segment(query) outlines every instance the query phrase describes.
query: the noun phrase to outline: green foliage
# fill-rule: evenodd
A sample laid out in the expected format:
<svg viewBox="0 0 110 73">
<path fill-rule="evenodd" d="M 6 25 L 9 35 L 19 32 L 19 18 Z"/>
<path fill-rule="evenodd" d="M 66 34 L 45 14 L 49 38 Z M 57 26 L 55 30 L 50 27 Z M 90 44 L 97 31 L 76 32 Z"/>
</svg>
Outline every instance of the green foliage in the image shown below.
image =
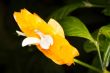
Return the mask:
<svg viewBox="0 0 110 73">
<path fill-rule="evenodd" d="M 60 22 L 60 23 L 62 26 L 64 30 L 65 34 L 65 35 L 70 36 L 82 37 L 88 39 L 92 41 L 94 41 L 89 32 L 85 25 L 77 18 L 76 17 L 68 16 L 69 17 L 64 17 Z"/>
<path fill-rule="evenodd" d="M 106 67 L 108 67 L 110 60 L 110 25 L 108 25 L 104 26 L 99 29 L 96 29 L 99 31 L 95 31 L 92 35 L 92 37 L 90 33 L 84 24 L 77 18 L 73 16 L 68 16 L 70 13 L 78 8 L 86 6 L 89 7 L 87 4 L 88 3 L 92 5 L 90 6 L 96 7 L 94 6 L 98 7 L 102 7 L 107 8 L 102 12 L 106 15 L 109 16 L 110 14 L 110 10 L 108 6 L 109 2 L 108 4 L 107 2 L 103 0 L 100 3 L 99 0 L 93 1 L 89 0 L 89 2 L 84 2 L 85 4 L 84 6 L 82 2 L 82 6 L 78 4 L 68 5 L 59 9 L 52 14 L 51 17 L 59 21 L 59 22 L 63 28 L 65 33 L 65 35 L 70 36 L 81 37 L 87 39 L 88 39 L 84 44 L 84 48 L 86 52 L 98 51 L 98 56 L 94 58 L 93 63 L 92 65 L 99 68 L 100 70 L 101 68 L 103 73 L 106 69 Z M 82 64 L 82 62 L 76 60 L 76 62 L 80 62 L 78 63 L 86 66 L 89 68 L 93 68 L 85 64 Z M 93 73 L 93 71 L 88 71 L 91 73 Z"/>
<path fill-rule="evenodd" d="M 99 34 L 103 34 L 106 38 L 110 39 L 110 24 L 105 26 L 104 26 L 100 28 L 99 33 Z"/>
<path fill-rule="evenodd" d="M 104 72 L 105 73 L 110 73 L 109 71 L 105 69 Z"/>
<path fill-rule="evenodd" d="M 90 52 L 98 50 L 96 48 L 96 47 L 93 42 L 92 42 L 88 40 L 84 43 L 84 47 L 83 45 L 85 51 L 89 53 Z M 96 31 L 92 33 L 92 37 L 96 40 L 97 40 L 98 30 L 96 30 Z M 99 40 L 101 41 L 102 40 L 103 42 L 103 39 Z M 104 49 L 99 49 L 102 50 Z"/>
<path fill-rule="evenodd" d="M 103 62 L 105 67 L 107 67 L 109 65 L 110 59 L 110 25 L 106 25 L 106 26 L 101 27 L 99 33 L 99 37 L 101 34 L 105 36 L 105 40 L 102 45 L 102 47 L 104 50 L 104 56 L 103 61 L 105 62 Z M 104 45 L 103 46 L 103 44 L 104 44 Z"/>
<path fill-rule="evenodd" d="M 77 9 L 78 8 L 83 6 L 83 3 L 81 2 L 77 2 L 79 3 L 70 4 L 60 8 L 51 14 L 50 17 L 55 19 L 58 20 L 59 20 L 71 13 L 73 11 Z"/>
<path fill-rule="evenodd" d="M 104 68 L 108 67 L 110 60 L 110 25 L 108 25 L 101 27 L 99 30 L 99 32 L 92 33 L 95 35 L 93 36 L 97 36 L 95 38 L 99 44 L 100 48 L 100 49 L 103 53 L 103 66 Z M 84 48 L 87 52 L 96 51 L 97 50 L 94 44 L 89 41 L 87 41 L 84 46 Z"/>
<path fill-rule="evenodd" d="M 92 42 L 88 40 L 88 42 L 87 40 L 84 44 L 84 50 L 89 53 L 89 52 L 96 51 L 97 50 L 95 44 L 94 46 L 94 42 L 93 44 Z"/>
<path fill-rule="evenodd" d="M 104 9 L 103 12 L 106 16 L 110 16 L 110 7 L 108 7 Z"/>
</svg>

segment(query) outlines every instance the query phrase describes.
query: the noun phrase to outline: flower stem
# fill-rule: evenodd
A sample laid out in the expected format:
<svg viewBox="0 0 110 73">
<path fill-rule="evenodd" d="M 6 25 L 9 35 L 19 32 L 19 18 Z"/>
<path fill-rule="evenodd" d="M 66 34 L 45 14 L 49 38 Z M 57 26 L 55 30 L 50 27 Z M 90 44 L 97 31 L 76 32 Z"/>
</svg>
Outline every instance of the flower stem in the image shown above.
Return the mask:
<svg viewBox="0 0 110 73">
<path fill-rule="evenodd" d="M 99 73 L 101 73 L 101 70 L 94 67 L 88 64 L 81 61 L 77 59 L 74 59 L 75 63 L 79 64 L 90 69 L 95 71 Z"/>
</svg>

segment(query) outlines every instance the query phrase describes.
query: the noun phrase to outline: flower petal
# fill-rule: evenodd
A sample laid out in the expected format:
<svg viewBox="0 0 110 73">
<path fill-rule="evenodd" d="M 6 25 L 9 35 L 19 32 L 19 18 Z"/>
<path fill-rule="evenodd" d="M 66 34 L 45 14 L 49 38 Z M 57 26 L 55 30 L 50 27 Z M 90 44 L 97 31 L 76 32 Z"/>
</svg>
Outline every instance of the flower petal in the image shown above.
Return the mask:
<svg viewBox="0 0 110 73">
<path fill-rule="evenodd" d="M 44 39 L 46 38 L 41 38 L 40 45 L 42 49 L 49 49 L 50 45 L 50 43 L 49 43 Z"/>
<path fill-rule="evenodd" d="M 74 57 L 78 56 L 79 54 L 78 50 L 74 47 L 70 45 L 68 41 L 62 37 L 58 35 L 53 37 L 54 40 L 54 44 L 51 46 L 50 47 L 48 50 L 42 49 L 42 47 L 37 45 L 38 49 L 47 57 L 49 58 L 57 64 L 62 65 L 63 64 L 72 65 L 70 64 L 74 63 Z"/>
<path fill-rule="evenodd" d="M 21 12 L 14 12 L 13 17 L 14 15 L 14 18 L 16 21 L 18 25 L 22 31 L 24 33 L 25 33 L 26 36 L 31 37 L 39 37 L 35 34 L 34 30 L 38 29 L 40 31 L 46 34 L 52 34 L 53 36 L 54 33 L 53 28 L 51 26 L 47 25 L 47 23 L 41 18 L 36 14 L 34 13 L 35 14 L 31 14 L 28 10 L 24 9 L 21 9 Z"/>
<path fill-rule="evenodd" d="M 57 21 L 51 18 L 48 23 L 48 25 L 50 25 L 54 30 L 55 34 L 57 34 L 63 37 L 65 37 L 64 34 L 63 28 L 61 26 Z"/>
<path fill-rule="evenodd" d="M 45 35 L 41 37 L 40 46 L 44 49 L 49 49 L 52 44 L 53 46 L 53 40 L 51 36 L 49 35 Z"/>
<path fill-rule="evenodd" d="M 40 39 L 33 37 L 28 37 L 24 39 L 22 43 L 22 47 L 29 45 L 35 44 L 39 44 L 40 43 Z"/>
<path fill-rule="evenodd" d="M 49 35 L 44 35 L 45 41 L 48 43 L 50 43 L 50 45 L 53 45 L 53 41 L 54 42 L 52 37 Z"/>
<path fill-rule="evenodd" d="M 40 31 L 39 30 L 35 30 L 35 33 L 39 35 L 41 39 L 40 44 L 40 46 L 44 49 L 49 49 L 50 45 L 53 45 L 53 39 L 50 35 L 46 35 Z"/>
</svg>

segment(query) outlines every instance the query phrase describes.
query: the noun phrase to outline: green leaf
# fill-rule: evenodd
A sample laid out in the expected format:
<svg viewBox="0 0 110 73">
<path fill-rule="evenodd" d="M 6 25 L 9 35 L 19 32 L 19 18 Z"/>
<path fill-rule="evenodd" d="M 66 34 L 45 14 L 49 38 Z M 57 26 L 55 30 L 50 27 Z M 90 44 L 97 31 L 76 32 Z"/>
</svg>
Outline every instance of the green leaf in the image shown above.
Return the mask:
<svg viewBox="0 0 110 73">
<path fill-rule="evenodd" d="M 95 51 L 97 50 L 95 45 L 93 45 L 95 44 L 90 41 L 88 39 L 84 44 L 84 49 L 86 52 L 90 52 Z"/>
<path fill-rule="evenodd" d="M 106 68 L 104 71 L 104 73 L 110 73 L 110 70 L 109 72 Z"/>
<path fill-rule="evenodd" d="M 86 27 L 78 18 L 70 16 L 66 17 L 64 17 L 60 22 L 60 23 L 62 26 L 64 30 L 65 34 L 65 35 L 69 36 L 73 36 L 80 37 L 88 39 L 93 42 L 94 42 L 94 40 Z"/>
<path fill-rule="evenodd" d="M 99 32 L 95 31 L 92 35 L 93 36 L 96 41 L 97 39 L 97 43 L 98 42 L 100 47 L 100 51 L 103 52 L 103 67 L 105 68 L 109 65 L 110 61 L 110 25 L 108 25 L 101 27 L 99 30 Z M 94 44 L 89 41 L 88 40 L 85 44 L 84 42 L 84 48 L 86 52 L 96 51 L 97 50 Z"/>
<path fill-rule="evenodd" d="M 93 38 L 96 40 L 97 40 L 100 46 L 100 49 L 102 52 L 106 51 L 106 48 L 107 48 L 108 44 L 110 42 L 109 39 L 110 38 L 110 30 L 109 29 L 110 29 L 110 25 L 104 26 L 102 28 L 101 27 L 99 31 L 96 31 L 92 33 Z M 84 43 L 84 48 L 86 52 L 96 51 L 97 49 L 96 48 L 95 45 L 91 41 L 89 41 L 88 40 Z M 97 39 L 98 39 L 98 40 Z"/>
<path fill-rule="evenodd" d="M 53 18 L 57 20 L 59 20 L 71 13 L 73 11 L 82 6 L 84 4 L 81 2 L 77 2 L 79 3 L 70 4 L 63 7 L 57 10 L 51 14 L 49 18 Z"/>
<path fill-rule="evenodd" d="M 110 39 L 110 24 L 105 26 L 104 26 L 100 28 L 99 33 L 99 34 L 103 34 L 104 35 L 109 39 Z"/>
<path fill-rule="evenodd" d="M 85 41 L 83 46 L 85 51 L 88 52 L 96 51 L 97 50 L 95 45 L 93 45 L 95 44 L 90 41 L 88 39 L 86 42 Z M 96 31 L 92 33 L 93 38 L 96 40 L 97 40 L 98 29 L 97 31 L 96 29 Z"/>
<path fill-rule="evenodd" d="M 93 32 L 92 35 L 95 40 L 99 43 L 101 44 L 99 44 L 100 46 L 100 51 L 104 52 L 102 51 L 106 50 L 102 48 L 106 47 L 108 42 L 104 36 L 100 35 L 100 37 L 98 36 L 99 32 L 99 30 L 97 30 Z M 90 41 L 88 39 L 84 44 L 84 50 L 87 52 L 97 51 L 96 46 L 94 45 L 95 44 Z M 99 40 L 97 40 L 98 37 Z"/>
</svg>

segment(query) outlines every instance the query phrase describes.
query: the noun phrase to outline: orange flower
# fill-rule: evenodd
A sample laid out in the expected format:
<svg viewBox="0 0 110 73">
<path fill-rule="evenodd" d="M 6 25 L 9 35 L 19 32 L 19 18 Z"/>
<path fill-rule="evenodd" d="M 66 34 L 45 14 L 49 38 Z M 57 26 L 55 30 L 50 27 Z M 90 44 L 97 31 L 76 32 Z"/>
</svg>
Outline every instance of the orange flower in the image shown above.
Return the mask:
<svg viewBox="0 0 110 73">
<path fill-rule="evenodd" d="M 23 40 L 22 45 L 23 46 L 32 45 L 32 44 L 37 46 L 40 51 L 47 57 L 53 61 L 57 64 L 61 65 L 63 64 L 72 65 L 70 64 L 74 63 L 74 57 L 78 56 L 79 54 L 79 53 L 75 47 L 71 46 L 67 40 L 65 39 L 64 32 L 62 28 L 58 22 L 53 19 L 50 19 L 48 23 L 47 23 L 36 14 L 31 14 L 28 10 L 24 9 L 21 9 L 21 12 L 14 12 L 14 18 L 16 21 L 22 32 L 18 31 L 16 32 L 20 35 L 26 36 L 27 37 Z"/>
</svg>

